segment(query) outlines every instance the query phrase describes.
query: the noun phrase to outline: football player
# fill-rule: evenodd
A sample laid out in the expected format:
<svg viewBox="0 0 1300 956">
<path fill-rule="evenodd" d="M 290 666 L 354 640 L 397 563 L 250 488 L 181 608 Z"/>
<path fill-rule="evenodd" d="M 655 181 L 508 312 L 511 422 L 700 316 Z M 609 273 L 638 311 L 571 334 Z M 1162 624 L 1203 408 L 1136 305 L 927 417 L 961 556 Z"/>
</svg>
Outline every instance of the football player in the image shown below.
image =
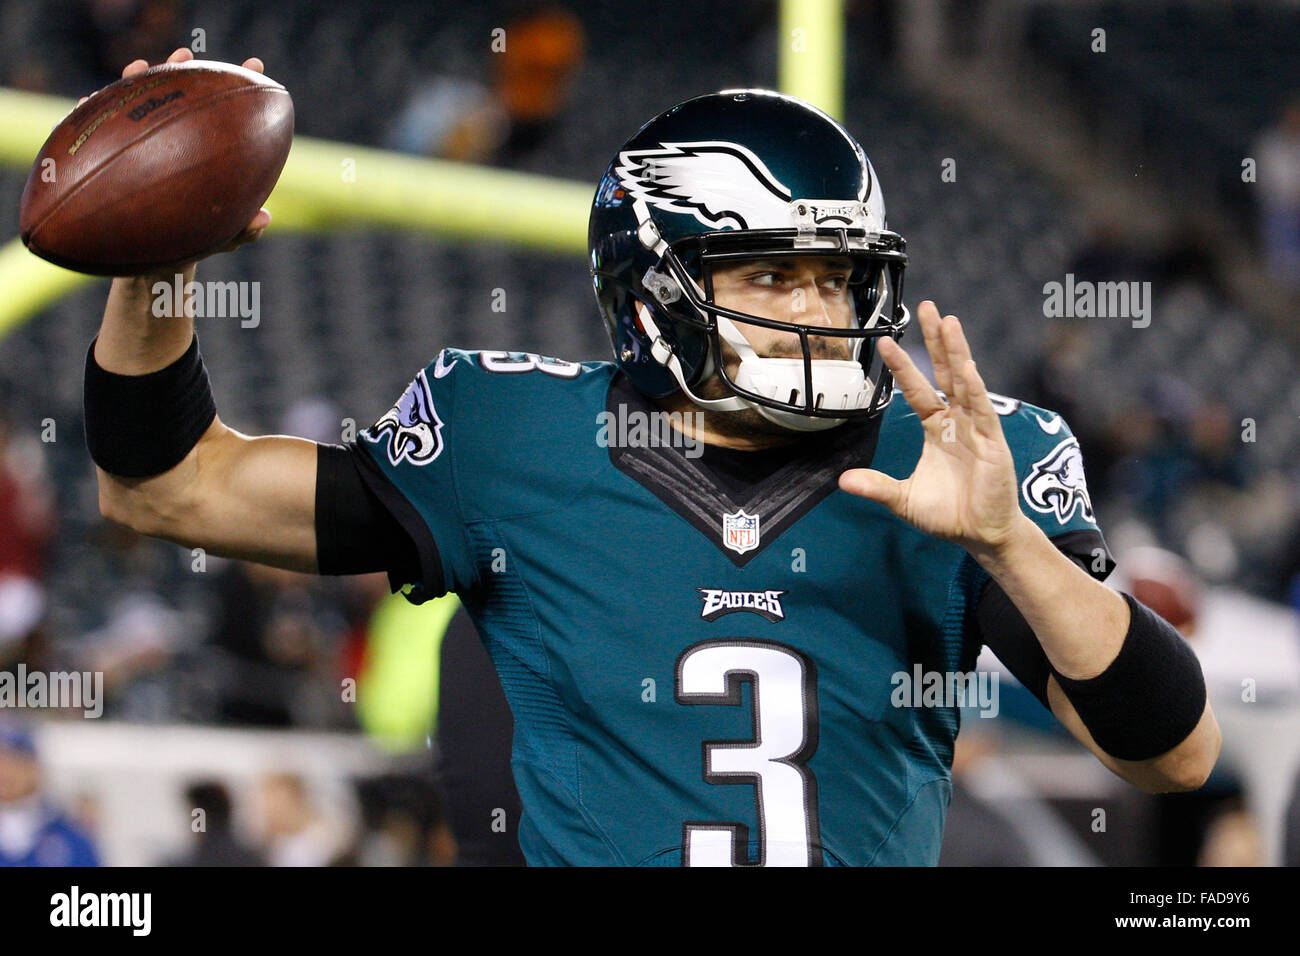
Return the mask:
<svg viewBox="0 0 1300 956">
<path fill-rule="evenodd" d="M 86 419 L 104 515 L 145 533 L 225 555 L 328 575 L 382 570 L 416 602 L 453 590 L 464 600 L 495 664 L 515 718 L 512 767 L 524 809 L 518 840 L 530 864 L 697 865 L 933 864 L 938 856 L 962 697 L 980 647 L 987 643 L 1100 762 L 1151 792 L 1199 788 L 1216 762 L 1220 738 L 1198 663 L 1178 633 L 1142 605 L 1100 583 L 1112 566 L 1088 494 L 1077 441 L 1057 414 L 988 393 L 956 318 L 923 301 L 916 310 L 936 382 L 930 383 L 896 342 L 910 321 L 902 300 L 905 241 L 887 227 L 881 187 L 860 146 L 838 122 L 797 99 L 762 90 L 732 90 L 688 100 L 648 122 L 617 152 L 597 187 L 590 222 L 590 271 L 615 361 L 574 363 L 518 352 L 441 350 L 380 419 L 347 447 L 239 434 L 218 419 L 190 320 L 150 320 L 150 277 L 116 280 L 87 362 Z M 244 239 L 267 225 L 261 213 Z"/>
</svg>

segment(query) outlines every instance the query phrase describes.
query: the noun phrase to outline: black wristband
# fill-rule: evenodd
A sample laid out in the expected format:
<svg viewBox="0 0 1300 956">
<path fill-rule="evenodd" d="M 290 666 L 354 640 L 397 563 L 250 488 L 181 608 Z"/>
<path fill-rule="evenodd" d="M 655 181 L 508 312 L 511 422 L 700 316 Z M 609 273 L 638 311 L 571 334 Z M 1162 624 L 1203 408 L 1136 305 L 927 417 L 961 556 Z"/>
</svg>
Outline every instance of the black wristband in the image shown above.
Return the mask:
<svg viewBox="0 0 1300 956">
<path fill-rule="evenodd" d="M 1202 670 L 1193 649 L 1171 625 L 1129 594 L 1122 594 L 1130 608 L 1130 625 L 1123 644 L 1114 661 L 1100 675 L 1084 680 L 1067 679 L 1053 669 L 1054 677 L 1098 745 L 1114 758 L 1126 760 L 1148 760 L 1162 755 L 1181 743 L 1200 722 L 1208 698 Z"/>
<path fill-rule="evenodd" d="M 93 461 L 108 474 L 129 478 L 148 477 L 168 471 L 184 459 L 215 418 L 216 410 L 208 377 L 200 356 L 196 334 L 186 352 L 172 364 L 153 372 L 136 376 L 115 374 L 103 370 L 94 359 L 94 341 L 86 356 L 84 407 L 86 442 Z"/>
</svg>

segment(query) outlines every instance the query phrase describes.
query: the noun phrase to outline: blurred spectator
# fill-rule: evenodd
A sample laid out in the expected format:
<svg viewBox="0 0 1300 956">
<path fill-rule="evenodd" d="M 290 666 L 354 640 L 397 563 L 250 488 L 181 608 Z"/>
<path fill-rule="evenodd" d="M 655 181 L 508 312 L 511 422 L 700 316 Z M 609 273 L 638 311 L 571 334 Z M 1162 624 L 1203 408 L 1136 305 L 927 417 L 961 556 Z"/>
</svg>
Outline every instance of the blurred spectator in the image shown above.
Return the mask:
<svg viewBox="0 0 1300 956">
<path fill-rule="evenodd" d="M 939 866 L 1090 866 L 1098 864 L 1096 854 L 1072 832 L 1064 817 L 1016 769 L 1013 761 L 1004 756 L 999 732 L 972 707 L 963 712 L 961 732 L 957 739 L 952 767 L 953 795 L 945 825 Z"/>
<path fill-rule="evenodd" d="M 423 81 L 415 88 L 387 134 L 384 144 L 388 149 L 463 162 L 487 162 L 503 144 L 508 134 L 508 118 L 502 105 L 487 87 L 471 79 L 447 76 L 435 76 Z"/>
<path fill-rule="evenodd" d="M 263 866 L 267 863 L 259 853 L 245 845 L 234 832 L 231 799 L 225 786 L 218 781 L 200 781 L 192 784 L 186 788 L 184 800 L 191 813 L 190 822 L 194 838 L 191 848 L 181 856 L 169 861 L 168 865 L 182 867 Z M 202 810 L 202 816 L 196 819 L 193 810 Z"/>
<path fill-rule="evenodd" d="M 456 844 L 445 819 L 437 790 L 427 774 L 422 776 L 394 773 L 375 778 L 355 781 L 361 806 L 364 829 L 347 862 L 363 866 L 412 866 L 419 865 L 450 866 L 456 862 Z"/>
<path fill-rule="evenodd" d="M 194 577 L 192 552 L 167 542 L 145 536 L 122 525 L 101 519 L 91 524 L 88 559 L 95 560 L 104 579 L 113 582 L 112 594 L 147 593 L 170 597 L 182 591 L 185 585 L 192 582 Z M 107 603 L 96 608 L 96 626 L 107 625 L 112 605 Z"/>
<path fill-rule="evenodd" d="M 1069 264 L 1066 271 L 1074 274 L 1077 281 L 1095 282 L 1145 280 L 1151 279 L 1151 263 L 1134 245 L 1129 230 L 1118 216 L 1103 212 L 1095 217 L 1088 236 Z"/>
<path fill-rule="evenodd" d="M 343 726 L 352 718 L 342 701 L 339 652 L 347 621 L 325 582 L 299 573 L 242 562 L 228 562 L 219 570 L 216 585 L 216 619 L 211 641 L 224 653 L 218 696 L 218 713 L 220 722 L 258 726 Z"/>
<path fill-rule="evenodd" d="M 166 682 L 165 674 L 173 653 L 180 641 L 182 630 L 181 615 L 166 605 L 157 595 L 146 592 L 132 592 L 112 603 L 108 622 L 102 629 L 89 633 L 82 644 L 88 669 L 103 673 L 107 712 L 114 719 L 159 722 L 172 718 L 171 690 Z"/>
<path fill-rule="evenodd" d="M 1240 867 L 1265 865 L 1263 844 L 1257 823 L 1252 815 L 1238 805 L 1226 809 L 1210 822 L 1196 864 L 1203 867 Z"/>
<path fill-rule="evenodd" d="M 1129 498 L 1162 541 L 1178 541 L 1175 518 L 1194 492 L 1211 498 L 1224 489 L 1240 490 L 1246 486 L 1245 452 L 1234 417 L 1223 403 L 1215 399 L 1206 400 L 1181 380 L 1166 375 L 1149 381 L 1143 390 L 1143 401 L 1130 404 L 1110 425 L 1116 460 L 1107 482 L 1109 493 Z M 1235 555 L 1228 555 L 1219 571 L 1230 573 L 1236 562 Z M 1231 547 L 1226 531 L 1220 536 Z M 1207 521 L 1216 521 L 1215 515 L 1206 515 Z"/>
<path fill-rule="evenodd" d="M 279 773 L 265 776 L 260 791 L 261 828 L 266 856 L 271 866 L 328 866 L 341 857 L 349 844 L 349 828 L 344 821 L 321 811 L 312 799 L 302 778 L 292 774 Z"/>
<path fill-rule="evenodd" d="M 36 866 L 40 867 L 99 866 L 98 855 L 92 842 L 70 818 L 41 797 L 40 771 L 34 740 L 25 727 L 8 721 L 0 723 L 0 866 Z"/>
<path fill-rule="evenodd" d="M 119 78 L 123 67 L 139 57 L 153 63 L 162 62 L 172 50 L 189 40 L 180 24 L 180 5 L 178 0 L 64 0 L 47 10 L 45 29 L 50 35 L 50 46 L 58 59 L 57 68 L 51 71 L 57 85 L 55 91 L 70 95 L 85 95 Z"/>
<path fill-rule="evenodd" d="M 439 808 L 436 825 L 421 825 L 433 862 L 443 859 L 461 866 L 502 866 L 525 865 L 516 837 L 521 810 L 510 767 L 513 719 L 494 667 L 467 612 L 453 593 L 415 607 L 398 594 L 387 594 L 386 577 L 380 575 L 376 585 L 380 597 L 367 629 L 368 638 L 358 689 L 358 716 L 367 733 L 389 752 L 427 752 L 430 733 L 436 733 L 435 766 L 439 787 L 446 798 L 446 822 Z M 378 832 L 361 852 L 385 855 L 384 847 L 395 841 L 406 847 L 404 836 L 414 831 L 399 819 L 388 844 Z M 442 807 L 433 791 L 425 802 Z"/>
<path fill-rule="evenodd" d="M 1219 260 L 1214 251 L 1214 244 L 1217 239 L 1217 222 L 1198 214 L 1187 214 L 1181 217 L 1154 257 L 1150 267 L 1157 286 L 1189 281 L 1204 287 L 1206 291 L 1219 298 L 1228 298 L 1231 294 L 1223 275 Z"/>
<path fill-rule="evenodd" d="M 496 96 L 504 107 L 509 123 L 508 136 L 497 159 L 505 163 L 531 152 L 543 141 L 568 100 L 572 78 L 583 62 L 586 42 L 582 25 L 575 15 L 563 6 L 550 5 L 510 21 L 505 28 L 506 50 L 494 58 Z"/>
<path fill-rule="evenodd" d="M 533 152 L 545 141 L 568 100 L 572 78 L 583 62 L 586 39 L 578 17 L 562 6 L 548 5 L 508 21 L 502 37 L 494 37 L 490 60 L 492 73 L 490 86 L 465 77 L 434 76 L 416 86 L 386 136 L 385 145 L 391 149 L 465 162 L 512 164 Z"/>
<path fill-rule="evenodd" d="M 1078 438 L 1089 478 L 1090 491 L 1095 495 L 1102 490 L 1102 483 L 1094 478 L 1105 474 L 1112 460 L 1112 448 L 1102 431 L 1097 408 L 1091 401 L 1096 355 L 1096 337 L 1086 324 L 1067 320 L 1054 323 L 1049 329 L 1041 361 L 1031 363 L 1026 375 L 1017 385 L 1013 394 L 1022 400 L 1059 413 Z"/>
<path fill-rule="evenodd" d="M 38 646 L 43 643 L 39 628 L 46 611 L 46 596 L 43 588 L 30 578 L 17 575 L 0 575 L 0 669 L 6 669 L 20 661 L 36 667 L 44 655 Z"/>
<path fill-rule="evenodd" d="M 32 436 L 15 436 L 4 414 L 0 411 L 0 528 L 5 530 L 0 536 L 0 577 L 13 575 L 39 581 L 43 578 L 48 547 L 55 529 L 53 499 L 40 443 Z"/>
<path fill-rule="evenodd" d="M 1256 143 L 1254 153 L 1257 163 L 1260 238 L 1267 265 L 1276 279 L 1294 288 L 1300 287 L 1300 96 L 1286 106 L 1275 126 L 1265 131 Z"/>
<path fill-rule="evenodd" d="M 1088 395 L 1086 384 L 1091 376 L 1090 362 L 1093 358 L 1095 338 L 1084 325 L 1070 321 L 1057 321 L 1050 329 L 1043 351 L 1043 361 L 1034 363 L 1027 375 L 1014 392 L 1017 397 L 1060 414 L 1077 434 L 1085 415 L 1082 402 Z"/>
</svg>

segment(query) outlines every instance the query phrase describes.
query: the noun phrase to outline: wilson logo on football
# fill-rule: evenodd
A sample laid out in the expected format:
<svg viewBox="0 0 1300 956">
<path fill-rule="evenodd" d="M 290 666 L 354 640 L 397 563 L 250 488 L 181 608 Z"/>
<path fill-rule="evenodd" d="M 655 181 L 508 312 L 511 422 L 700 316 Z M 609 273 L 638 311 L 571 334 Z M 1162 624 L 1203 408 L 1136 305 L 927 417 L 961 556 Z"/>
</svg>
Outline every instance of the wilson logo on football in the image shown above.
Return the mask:
<svg viewBox="0 0 1300 956">
<path fill-rule="evenodd" d="M 1082 458 L 1077 438 L 1070 437 L 1059 444 L 1043 458 L 1034 464 L 1022 487 L 1024 497 L 1029 506 L 1040 513 L 1054 515 L 1060 524 L 1067 524 L 1077 509 L 1085 520 L 1096 523 L 1085 480 Z"/>
</svg>

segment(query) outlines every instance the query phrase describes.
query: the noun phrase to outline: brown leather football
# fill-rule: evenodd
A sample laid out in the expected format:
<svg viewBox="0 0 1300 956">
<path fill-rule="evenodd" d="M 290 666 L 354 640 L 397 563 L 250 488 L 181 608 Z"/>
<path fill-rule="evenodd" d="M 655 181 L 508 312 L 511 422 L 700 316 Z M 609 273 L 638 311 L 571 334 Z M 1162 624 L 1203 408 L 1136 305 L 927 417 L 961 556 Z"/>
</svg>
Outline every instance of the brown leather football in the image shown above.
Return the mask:
<svg viewBox="0 0 1300 956">
<path fill-rule="evenodd" d="M 159 65 L 99 90 L 64 119 L 46 141 L 28 177 L 20 205 L 20 238 L 34 254 L 67 268 L 96 275 L 136 275 L 191 261 L 224 246 L 240 233 L 272 191 L 287 158 L 292 141 L 294 114 L 291 97 L 284 87 L 258 73 L 230 64 L 206 61 Z"/>
</svg>

